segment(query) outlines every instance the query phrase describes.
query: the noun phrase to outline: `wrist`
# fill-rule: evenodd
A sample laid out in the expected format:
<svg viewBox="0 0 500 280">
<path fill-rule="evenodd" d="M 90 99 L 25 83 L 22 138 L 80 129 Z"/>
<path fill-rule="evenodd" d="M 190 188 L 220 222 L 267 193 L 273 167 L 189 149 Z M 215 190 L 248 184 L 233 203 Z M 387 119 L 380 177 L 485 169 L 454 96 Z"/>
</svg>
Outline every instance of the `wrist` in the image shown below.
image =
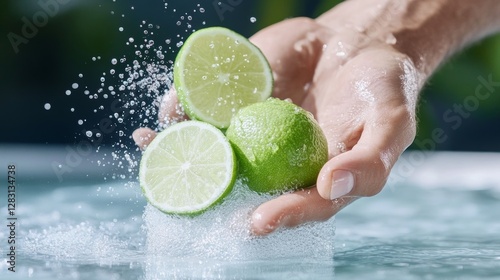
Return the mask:
<svg viewBox="0 0 500 280">
<path fill-rule="evenodd" d="M 445 59 L 465 45 L 477 40 L 496 31 L 500 30 L 500 5 L 497 0 L 458 1 L 454 0 L 350 0 L 344 2 L 321 16 L 316 20 L 321 24 L 328 27 L 338 34 L 347 28 L 366 36 L 368 40 L 390 45 L 410 58 L 419 72 L 425 77 L 429 77 Z"/>
<path fill-rule="evenodd" d="M 437 69 L 442 62 L 465 46 L 495 32 L 500 29 L 500 21 L 497 16 L 500 12 L 500 4 L 493 0 L 462 1 L 450 0 L 406 0 L 405 7 L 401 10 L 400 18 L 397 22 L 399 26 L 394 26 L 394 35 L 397 41 L 395 48 L 409 56 L 419 71 L 428 77 Z"/>
</svg>

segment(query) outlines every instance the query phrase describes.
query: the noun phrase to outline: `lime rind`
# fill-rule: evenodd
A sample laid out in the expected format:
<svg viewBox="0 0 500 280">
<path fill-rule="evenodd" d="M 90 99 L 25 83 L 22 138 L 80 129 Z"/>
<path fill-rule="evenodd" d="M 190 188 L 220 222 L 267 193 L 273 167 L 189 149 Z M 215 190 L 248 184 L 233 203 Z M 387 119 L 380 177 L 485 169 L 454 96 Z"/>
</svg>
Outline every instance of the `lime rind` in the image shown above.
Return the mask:
<svg viewBox="0 0 500 280">
<path fill-rule="evenodd" d="M 172 126 L 157 135 L 145 151 L 141 160 L 139 176 L 141 187 L 145 196 L 150 203 L 164 213 L 183 215 L 198 215 L 224 199 L 231 191 L 236 179 L 237 165 L 235 155 L 229 142 L 222 132 L 212 125 L 197 121 L 185 121 Z"/>
<path fill-rule="evenodd" d="M 239 173 L 249 188 L 260 193 L 278 193 L 310 187 L 314 184 L 321 169 L 328 159 L 328 147 L 327 140 L 321 128 L 311 113 L 292 103 L 270 97 L 267 101 L 251 105 L 241 110 L 232 120 L 226 134 L 232 145 L 239 163 Z"/>
<path fill-rule="evenodd" d="M 273 89 L 273 77 L 271 69 L 267 60 L 259 48 L 254 45 L 246 38 L 235 32 L 223 27 L 210 27 L 195 32 L 187 39 L 177 56 L 174 66 L 174 83 L 181 105 L 190 118 L 207 122 L 219 128 L 224 129 L 228 127 L 231 119 L 239 109 L 251 104 L 263 101 L 270 97 Z"/>
</svg>

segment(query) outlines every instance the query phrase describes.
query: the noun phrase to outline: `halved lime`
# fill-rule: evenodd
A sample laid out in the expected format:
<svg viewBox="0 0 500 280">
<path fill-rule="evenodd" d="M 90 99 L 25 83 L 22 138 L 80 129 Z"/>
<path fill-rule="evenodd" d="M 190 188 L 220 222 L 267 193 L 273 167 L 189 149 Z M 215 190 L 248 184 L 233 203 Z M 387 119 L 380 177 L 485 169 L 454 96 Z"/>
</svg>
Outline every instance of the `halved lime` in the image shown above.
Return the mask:
<svg viewBox="0 0 500 280">
<path fill-rule="evenodd" d="M 142 157 L 139 176 L 140 184 L 147 199 L 153 206 L 166 213 L 177 214 L 195 214 L 200 213 L 219 201 L 231 191 L 236 175 L 236 160 L 230 144 L 222 132 L 212 125 L 197 121 L 186 121 L 171 126 L 157 135 L 147 148 Z"/>
<path fill-rule="evenodd" d="M 174 68 L 174 82 L 181 104 L 190 118 L 210 123 L 219 128 L 227 128 L 233 115 L 241 108 L 254 103 L 266 100 L 272 94 L 273 82 L 272 72 L 268 63 L 261 51 L 246 38 L 228 29 L 220 27 L 211 27 L 195 31 L 186 41 L 176 58 Z"/>
</svg>

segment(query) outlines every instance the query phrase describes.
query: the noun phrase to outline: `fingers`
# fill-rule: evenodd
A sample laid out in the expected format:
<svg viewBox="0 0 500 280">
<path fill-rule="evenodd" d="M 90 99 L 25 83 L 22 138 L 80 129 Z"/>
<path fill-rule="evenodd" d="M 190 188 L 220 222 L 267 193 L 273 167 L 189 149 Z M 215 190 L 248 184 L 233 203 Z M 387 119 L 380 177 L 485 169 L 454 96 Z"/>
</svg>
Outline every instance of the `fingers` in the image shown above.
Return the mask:
<svg viewBox="0 0 500 280">
<path fill-rule="evenodd" d="M 161 102 L 158 116 L 160 121 L 160 125 L 167 126 L 173 123 L 182 121 L 188 119 L 187 115 L 184 112 L 180 106 L 176 92 L 173 86 L 166 95 L 164 95 Z M 146 148 L 154 138 L 158 134 L 149 128 L 139 128 L 133 132 L 132 136 L 136 144 L 140 149 L 145 150 Z"/>
<path fill-rule="evenodd" d="M 311 82 L 314 74 L 314 70 L 321 55 L 326 38 L 326 29 L 311 19 L 307 18 L 295 18 L 280 22 L 264 29 L 254 35 L 249 39 L 258 47 L 259 47 L 268 60 L 273 71 L 274 79 L 274 90 L 273 95 L 281 99 L 290 98 L 296 103 L 301 103 L 305 93 Z"/>
<path fill-rule="evenodd" d="M 133 132 L 132 136 L 137 146 L 143 150 L 147 149 L 146 148 L 156 136 L 157 134 L 156 132 L 148 128 L 139 128 Z"/>
<path fill-rule="evenodd" d="M 253 234 L 259 236 L 266 235 L 282 227 L 294 227 L 303 223 L 313 221 L 323 221 L 328 219 L 334 215 L 344 207 L 356 199 L 352 197 L 345 197 L 334 201 L 323 199 L 318 193 L 316 188 L 311 189 L 303 190 L 288 194 L 283 195 L 273 200 L 267 202 L 259 206 L 254 212 L 251 219 L 251 225 Z"/>
<path fill-rule="evenodd" d="M 360 138 L 356 145 L 350 150 L 340 154 L 328 161 L 320 171 L 317 182 L 318 194 L 325 199 L 332 200 L 344 196 L 372 196 L 376 194 L 383 188 L 392 167 L 399 157 L 402 152 L 410 145 L 414 138 L 415 134 L 415 125 L 411 114 L 405 106 L 401 106 L 391 110 L 390 112 L 385 111 L 378 117 L 374 116 L 365 124 Z"/>
<path fill-rule="evenodd" d="M 167 125 L 173 122 L 177 122 L 182 121 L 188 119 L 187 115 L 186 115 L 181 107 L 174 87 L 171 87 L 168 93 L 163 96 L 160 106 L 159 111 L 158 117 L 161 125 Z"/>
</svg>

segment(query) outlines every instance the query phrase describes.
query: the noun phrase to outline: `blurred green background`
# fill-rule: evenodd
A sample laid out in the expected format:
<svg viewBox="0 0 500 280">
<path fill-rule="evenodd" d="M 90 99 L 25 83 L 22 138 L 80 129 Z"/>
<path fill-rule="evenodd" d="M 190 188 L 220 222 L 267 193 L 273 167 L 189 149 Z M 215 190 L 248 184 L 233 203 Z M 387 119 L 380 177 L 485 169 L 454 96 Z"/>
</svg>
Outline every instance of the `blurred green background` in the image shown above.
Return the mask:
<svg viewBox="0 0 500 280">
<path fill-rule="evenodd" d="M 39 0 L 3 0 L 0 12 L 0 143 L 29 143 L 52 144 L 75 143 L 84 136 L 83 132 L 97 124 L 102 118 L 111 114 L 109 108 L 114 98 L 93 100 L 83 93 L 84 89 L 94 92 L 100 87 L 100 77 L 107 72 L 107 77 L 118 84 L 119 78 L 108 73 L 112 67 L 111 59 L 125 57 L 131 62 L 137 49 L 127 44 L 129 38 L 155 40 L 155 46 L 164 45 L 165 63 L 174 59 L 178 48 L 172 43 L 166 45 L 166 39 L 181 41 L 194 29 L 218 25 L 227 27 L 249 36 L 264 27 L 290 17 L 303 16 L 315 17 L 341 1 L 229 0 L 212 1 L 168 0 Z M 429 82 L 422 94 L 419 109 L 419 129 L 416 143 L 426 143 L 435 129 L 443 129 L 448 138 L 434 147 L 430 145 L 412 145 L 412 149 L 500 151 L 500 113 L 500 88 L 494 88 L 489 98 L 476 104 L 467 103 L 475 109 L 466 117 L 462 117 L 460 125 L 450 121 L 449 111 L 453 109 L 455 104 L 470 102 L 480 82 L 479 77 L 500 82 L 500 36 L 494 36 L 480 42 L 453 57 Z M 42 25 L 19 45 L 17 54 L 11 43 L 13 33 L 21 35 L 27 20 L 32 23 L 36 21 Z M 115 124 L 129 136 L 138 123 L 125 120 L 124 124 Z M 44 14 L 43 4 L 51 6 L 55 15 Z M 144 34 L 145 25 L 153 24 L 153 34 Z M 104 136 L 104 144 L 116 141 L 113 137 Z M 74 82 L 79 84 L 78 90 L 71 89 Z M 50 111 L 43 108 L 47 102 L 51 105 Z M 71 96 L 66 95 L 65 90 L 73 90 Z M 79 125 L 78 120 L 85 120 L 85 125 Z M 251 17 L 256 17 L 256 22 L 250 21 Z M 102 105 L 104 109 L 93 111 Z M 147 61 L 155 60 L 152 55 Z"/>
</svg>

